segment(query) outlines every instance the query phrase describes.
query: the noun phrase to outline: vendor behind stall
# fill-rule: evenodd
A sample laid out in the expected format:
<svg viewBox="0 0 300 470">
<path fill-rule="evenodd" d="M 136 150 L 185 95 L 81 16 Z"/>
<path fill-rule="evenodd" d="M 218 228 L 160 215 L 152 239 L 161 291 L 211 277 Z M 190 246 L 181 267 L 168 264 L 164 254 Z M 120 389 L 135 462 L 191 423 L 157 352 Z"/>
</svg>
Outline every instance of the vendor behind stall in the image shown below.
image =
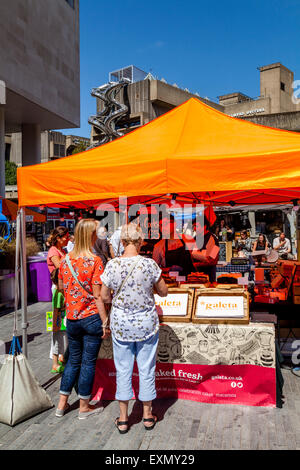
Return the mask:
<svg viewBox="0 0 300 470">
<path fill-rule="evenodd" d="M 220 249 L 219 246 L 219 242 L 217 238 L 214 234 L 210 232 L 209 228 L 210 224 L 206 217 L 204 217 L 204 227 L 197 223 L 195 225 L 195 229 L 196 233 L 201 234 L 202 232 L 203 239 L 203 243 L 201 247 L 197 246 L 196 242 L 190 245 L 192 259 L 193 261 L 194 267 L 198 272 L 202 272 L 208 275 L 210 282 L 216 282 L 216 266 L 218 262 Z M 186 243 L 189 240 L 185 239 Z"/>
<path fill-rule="evenodd" d="M 252 242 L 248 235 L 248 234 L 247 230 L 243 230 L 242 229 L 240 238 L 236 241 L 236 248 L 238 252 L 238 256 L 240 257 L 251 258 L 252 246 Z"/>
<path fill-rule="evenodd" d="M 176 271 L 185 276 L 191 273 L 194 269 L 193 263 L 191 257 L 190 251 L 186 247 L 185 243 L 178 233 L 176 233 L 176 224 L 173 216 L 161 218 L 160 224 L 160 228 L 162 239 L 154 245 L 153 258 L 161 268 L 169 268 L 170 271 Z"/>
</svg>

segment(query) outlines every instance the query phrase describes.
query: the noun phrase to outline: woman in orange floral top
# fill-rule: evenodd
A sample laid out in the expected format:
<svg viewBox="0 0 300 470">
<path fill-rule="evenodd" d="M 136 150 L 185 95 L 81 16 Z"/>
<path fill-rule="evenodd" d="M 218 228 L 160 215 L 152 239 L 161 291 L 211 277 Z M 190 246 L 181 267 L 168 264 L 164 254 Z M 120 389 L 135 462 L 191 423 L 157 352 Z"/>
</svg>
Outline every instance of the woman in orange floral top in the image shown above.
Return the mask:
<svg viewBox="0 0 300 470">
<path fill-rule="evenodd" d="M 61 417 L 69 407 L 67 401 L 78 376 L 78 394 L 80 401 L 79 419 L 84 419 L 93 414 L 99 412 L 102 408 L 95 408 L 89 404 L 94 379 L 96 362 L 102 339 L 107 337 L 110 333 L 107 314 L 100 295 L 101 283 L 100 275 L 104 272 L 101 260 L 91 251 L 96 239 L 97 221 L 93 219 L 82 219 L 75 228 L 75 244 L 73 249 L 60 265 L 59 278 L 59 288 L 64 291 L 67 320 L 67 332 L 69 344 L 69 358 L 62 377 L 59 403 L 56 412 L 56 416 Z"/>
</svg>

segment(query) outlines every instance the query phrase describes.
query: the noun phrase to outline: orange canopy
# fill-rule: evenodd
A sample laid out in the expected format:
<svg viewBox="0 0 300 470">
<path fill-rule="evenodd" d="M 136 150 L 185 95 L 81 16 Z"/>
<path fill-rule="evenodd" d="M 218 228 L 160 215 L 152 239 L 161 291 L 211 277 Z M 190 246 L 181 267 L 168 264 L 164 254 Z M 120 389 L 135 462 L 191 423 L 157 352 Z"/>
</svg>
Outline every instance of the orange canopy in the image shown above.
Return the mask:
<svg viewBox="0 0 300 470">
<path fill-rule="evenodd" d="M 83 207 L 93 205 L 100 201 L 114 201 L 121 195 L 129 197 L 136 202 L 159 202 L 167 194 L 176 193 L 181 200 L 202 202 L 209 201 L 215 204 L 240 204 L 289 202 L 300 197 L 300 134 L 261 126 L 226 115 L 193 98 L 187 102 L 131 133 L 112 142 L 82 153 L 41 164 L 18 168 L 19 206 L 39 205 Z"/>
<path fill-rule="evenodd" d="M 2 202 L 2 211 L 4 215 L 8 217 L 12 220 L 16 220 L 17 216 L 18 206 L 17 204 L 7 199 L 3 199 Z M 46 222 L 46 216 L 35 211 L 29 209 L 29 208 L 25 208 L 25 215 L 27 216 L 31 216 L 33 222 Z"/>
</svg>

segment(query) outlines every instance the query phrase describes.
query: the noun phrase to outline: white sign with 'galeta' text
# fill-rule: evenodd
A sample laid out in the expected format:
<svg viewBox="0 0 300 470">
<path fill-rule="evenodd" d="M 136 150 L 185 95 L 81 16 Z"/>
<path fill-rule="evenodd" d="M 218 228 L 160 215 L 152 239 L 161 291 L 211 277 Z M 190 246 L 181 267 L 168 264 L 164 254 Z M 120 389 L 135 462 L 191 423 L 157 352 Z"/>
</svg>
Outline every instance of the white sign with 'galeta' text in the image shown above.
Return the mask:
<svg viewBox="0 0 300 470">
<path fill-rule="evenodd" d="M 188 300 L 188 293 L 169 293 L 168 296 L 163 298 L 155 294 L 155 299 L 156 309 L 159 315 L 168 316 L 186 316 L 187 312 Z"/>
<path fill-rule="evenodd" d="M 244 318 L 244 296 L 199 296 L 197 301 L 195 317 L 216 317 L 227 318 L 225 317 Z"/>
</svg>

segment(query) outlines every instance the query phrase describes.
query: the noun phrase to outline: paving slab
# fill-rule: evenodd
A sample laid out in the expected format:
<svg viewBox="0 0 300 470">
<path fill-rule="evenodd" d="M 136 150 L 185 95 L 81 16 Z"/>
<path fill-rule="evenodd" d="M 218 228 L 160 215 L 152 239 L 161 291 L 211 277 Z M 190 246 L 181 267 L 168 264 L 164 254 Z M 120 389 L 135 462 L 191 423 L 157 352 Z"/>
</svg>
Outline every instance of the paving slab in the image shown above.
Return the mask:
<svg viewBox="0 0 300 470">
<path fill-rule="evenodd" d="M 169 399 L 159 399 L 154 401 L 154 411 L 160 419 L 152 431 L 146 431 L 143 426 L 141 414 L 142 410 L 141 403 L 137 401 L 130 401 L 130 431 L 124 435 L 120 435 L 114 424 L 114 420 L 118 415 L 118 402 L 103 402 L 104 410 L 99 414 L 84 420 L 78 420 L 78 398 L 74 391 L 70 398 L 71 410 L 62 418 L 55 417 L 55 408 L 46 411 L 12 428 L 0 423 L 0 450 L 26 450 L 33 449 L 54 450 L 58 449 L 79 450 L 166 450 L 235 449 L 291 450 L 300 448 L 300 378 L 293 375 L 289 369 L 282 370 L 285 383 L 284 389 L 285 403 L 282 409 L 199 403 L 185 400 Z M 28 306 L 28 316 L 29 326 L 28 335 L 29 341 L 28 348 L 30 364 L 38 380 L 47 390 L 55 405 L 58 401 L 60 379 L 50 375 L 51 362 L 49 358 L 50 344 L 50 334 L 45 331 L 45 312 L 52 308 L 50 303 L 37 303 Z M 8 349 L 11 340 L 13 327 L 13 314 L 0 312 L 0 340 L 4 341 Z"/>
</svg>

